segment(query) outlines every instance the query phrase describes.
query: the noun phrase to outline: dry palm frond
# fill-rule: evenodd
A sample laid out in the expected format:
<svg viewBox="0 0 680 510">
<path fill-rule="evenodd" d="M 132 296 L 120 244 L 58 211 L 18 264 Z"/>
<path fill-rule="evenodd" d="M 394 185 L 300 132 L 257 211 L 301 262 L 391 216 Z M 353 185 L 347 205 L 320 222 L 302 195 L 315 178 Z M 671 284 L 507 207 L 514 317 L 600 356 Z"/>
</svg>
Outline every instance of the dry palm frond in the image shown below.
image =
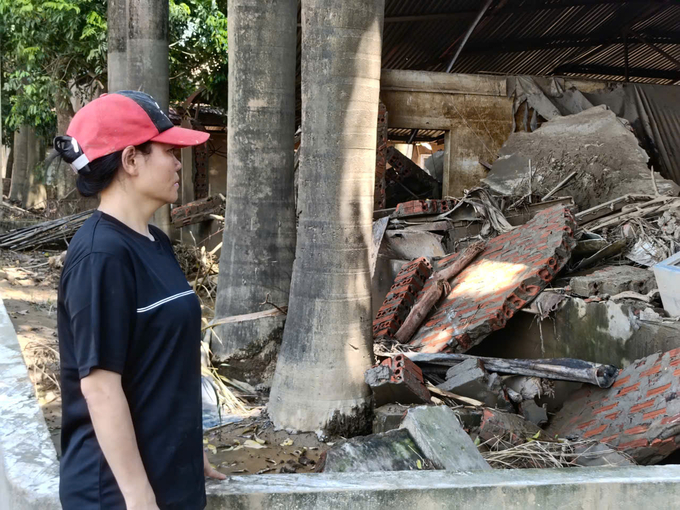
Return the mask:
<svg viewBox="0 0 680 510">
<path fill-rule="evenodd" d="M 600 444 L 596 441 L 569 441 L 565 440 L 551 441 L 544 441 L 532 440 L 519 445 L 510 445 L 504 441 L 494 438 L 479 446 L 491 448 L 481 454 L 493 468 L 503 469 L 579 467 L 578 459 L 582 457 L 592 458 L 595 453 L 588 450 L 594 446 Z M 615 453 L 627 461 L 631 460 L 623 453 L 612 448 L 610 449 L 597 451 L 597 455 L 602 457 L 606 462 L 606 455 Z"/>
<path fill-rule="evenodd" d="M 236 387 L 229 379 L 219 374 L 216 368 L 210 363 L 211 355 L 210 349 L 204 341 L 202 346 L 204 353 L 201 369 L 202 375 L 210 378 L 214 390 L 217 397 L 220 410 L 224 409 L 230 414 L 246 416 L 248 413 L 243 403 L 226 385 L 231 384 Z"/>
</svg>

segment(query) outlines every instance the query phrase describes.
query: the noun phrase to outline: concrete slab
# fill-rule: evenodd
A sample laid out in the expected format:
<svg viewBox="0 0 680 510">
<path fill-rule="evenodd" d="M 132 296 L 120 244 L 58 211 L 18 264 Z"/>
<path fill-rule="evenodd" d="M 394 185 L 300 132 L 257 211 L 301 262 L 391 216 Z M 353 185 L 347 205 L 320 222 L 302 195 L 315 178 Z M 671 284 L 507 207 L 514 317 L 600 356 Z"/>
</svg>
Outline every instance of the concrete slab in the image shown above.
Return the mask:
<svg viewBox="0 0 680 510">
<path fill-rule="evenodd" d="M 396 404 L 387 404 L 375 409 L 373 423 L 373 434 L 380 433 L 399 428 L 406 413 L 410 407 L 408 406 Z"/>
<path fill-rule="evenodd" d="M 472 398 L 483 402 L 486 407 L 507 407 L 509 403 L 504 399 L 502 386 L 500 378 L 497 374 L 490 374 L 483 368 L 483 364 L 480 360 L 471 358 L 451 367 L 447 372 L 445 381 L 437 386 L 441 390 Z"/>
<path fill-rule="evenodd" d="M 320 461 L 321 471 L 327 473 L 374 472 L 391 471 L 398 471 L 418 469 L 418 464 L 422 470 L 427 457 L 420 449 L 407 430 L 403 429 L 397 429 L 382 433 L 356 437 L 340 442 L 324 453 Z"/>
<path fill-rule="evenodd" d="M 408 411 L 400 428 L 408 430 L 413 439 L 428 459 L 432 461 L 436 468 L 457 471 L 461 471 L 491 469 L 480 453 L 468 434 L 464 430 L 455 413 L 449 408 L 445 406 L 419 406 Z"/>
<path fill-rule="evenodd" d="M 607 294 L 611 296 L 626 291 L 632 291 L 642 294 L 646 294 L 657 287 L 656 280 L 652 271 L 631 266 L 609 266 L 595 271 L 585 276 L 578 276 L 571 278 L 570 283 L 571 291 L 576 294 L 583 297 L 589 297 L 594 295 Z"/>
</svg>

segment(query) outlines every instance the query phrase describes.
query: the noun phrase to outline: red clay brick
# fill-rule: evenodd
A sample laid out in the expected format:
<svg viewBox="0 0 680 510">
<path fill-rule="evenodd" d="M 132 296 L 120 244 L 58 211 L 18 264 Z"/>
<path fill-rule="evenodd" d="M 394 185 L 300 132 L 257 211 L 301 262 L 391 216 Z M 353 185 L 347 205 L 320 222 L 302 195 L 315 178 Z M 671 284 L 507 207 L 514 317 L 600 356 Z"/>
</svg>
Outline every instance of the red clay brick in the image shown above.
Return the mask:
<svg viewBox="0 0 680 510">
<path fill-rule="evenodd" d="M 596 423 L 596 420 L 592 419 L 594 420 L 591 420 L 582 424 L 578 425 L 577 428 L 581 430 L 588 428 L 592 425 Z"/>
<path fill-rule="evenodd" d="M 680 376 L 680 369 L 676 369 L 673 374 L 673 376 L 678 377 Z"/>
<path fill-rule="evenodd" d="M 600 442 L 605 443 L 609 443 L 614 440 L 620 435 L 618 434 L 614 434 L 600 439 Z"/>
<path fill-rule="evenodd" d="M 631 406 L 630 412 L 632 413 L 640 411 L 650 407 L 654 405 L 655 400 L 653 399 L 636 405 L 632 407 Z"/>
<path fill-rule="evenodd" d="M 657 417 L 665 414 L 667 409 L 664 407 L 665 408 L 654 411 L 649 412 L 643 415 L 643 420 L 650 420 Z"/>
<path fill-rule="evenodd" d="M 587 432 L 583 435 L 584 438 L 588 438 L 599 434 L 603 432 L 608 426 L 608 424 L 606 424 L 601 426 Z"/>
<path fill-rule="evenodd" d="M 630 376 L 627 376 L 620 379 L 617 379 L 615 383 L 612 386 L 612 388 L 615 388 L 620 387 L 628 383 L 630 379 Z"/>
<path fill-rule="evenodd" d="M 666 391 L 671 387 L 671 383 L 668 383 L 668 384 L 652 389 L 647 392 L 647 397 L 657 395 Z"/>
<path fill-rule="evenodd" d="M 680 414 L 673 416 L 662 419 L 661 424 L 664 425 L 671 424 L 680 423 Z"/>
<path fill-rule="evenodd" d="M 661 370 L 661 365 L 658 363 L 651 368 L 645 371 L 640 374 L 640 377 L 648 377 L 655 374 L 659 373 Z"/>
<path fill-rule="evenodd" d="M 622 412 L 618 411 L 617 412 L 609 414 L 604 416 L 605 419 L 615 420 L 621 413 Z"/>
<path fill-rule="evenodd" d="M 643 438 L 625 443 L 619 444 L 617 448 L 620 450 L 624 450 L 632 448 L 636 448 L 645 447 L 649 445 L 649 443 L 647 439 Z"/>
<path fill-rule="evenodd" d="M 628 429 L 624 431 L 625 434 L 630 435 L 642 434 L 646 432 L 649 428 L 649 424 L 644 424 L 646 425 L 641 425 Z"/>
<path fill-rule="evenodd" d="M 593 411 L 593 414 L 599 414 L 610 410 L 618 406 L 618 401 L 614 403 L 607 406 L 600 407 L 599 409 Z"/>
<path fill-rule="evenodd" d="M 677 348 L 670 351 L 668 351 L 670 358 L 675 358 L 679 357 L 680 353 L 680 348 Z"/>
<path fill-rule="evenodd" d="M 635 391 L 639 389 L 640 383 L 638 382 L 633 385 L 623 388 L 619 391 L 619 396 L 622 396 L 627 394 L 633 391 Z"/>
</svg>

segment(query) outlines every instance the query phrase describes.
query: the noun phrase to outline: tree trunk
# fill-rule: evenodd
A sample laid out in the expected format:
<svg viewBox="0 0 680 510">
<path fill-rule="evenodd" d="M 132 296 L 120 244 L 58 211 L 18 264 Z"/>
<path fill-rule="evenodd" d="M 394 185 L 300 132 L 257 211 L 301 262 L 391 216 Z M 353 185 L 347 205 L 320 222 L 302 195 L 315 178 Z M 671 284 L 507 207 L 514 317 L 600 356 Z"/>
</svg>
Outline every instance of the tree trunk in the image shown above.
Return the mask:
<svg viewBox="0 0 680 510">
<path fill-rule="evenodd" d="M 76 186 L 76 175 L 68 164 L 64 163 L 60 158 L 56 158 L 49 167 L 45 169 L 46 175 L 46 184 L 50 186 L 53 190 L 50 194 L 50 198 L 62 199 L 72 191 Z M 57 118 L 57 134 L 65 134 L 72 119 L 75 114 L 69 97 L 65 95 L 58 89 L 55 93 L 55 107 Z M 77 194 L 72 195 L 72 197 L 77 199 Z"/>
<path fill-rule="evenodd" d="M 27 155 L 27 194 L 24 205 L 27 209 L 38 208 L 44 208 L 46 204 L 47 195 L 44 181 L 38 173 L 40 166 L 45 161 L 45 154 L 43 140 L 39 137 L 34 129 L 28 130 L 28 139 L 27 144 L 28 148 Z"/>
<path fill-rule="evenodd" d="M 110 93 L 120 90 L 140 90 L 153 96 L 164 111 L 168 112 L 169 102 L 168 21 L 169 11 L 169 0 L 108 0 L 108 89 Z M 178 233 L 171 226 L 169 205 L 161 207 L 155 214 L 153 222 L 171 237 Z"/>
<path fill-rule="evenodd" d="M 377 125 L 384 0 L 310 0 L 302 3 L 302 149 L 299 171 L 299 224 L 288 315 L 269 404 L 269 413 L 276 426 L 304 431 L 324 431 L 330 434 L 353 435 L 370 429 L 371 395 L 363 374 L 373 363 L 370 262 Z"/>
<path fill-rule="evenodd" d="M 12 175 L 13 162 L 14 158 L 14 150 L 13 145 L 9 148 L 9 153 L 7 158 L 6 165 L 4 173 L 4 178 L 6 178 L 11 179 Z"/>
<path fill-rule="evenodd" d="M 216 311 L 216 317 L 220 318 L 272 309 L 271 305 L 262 305 L 267 297 L 279 307 L 287 305 L 295 250 L 294 157 L 295 113 L 295 72 L 297 17 L 297 0 L 270 0 L 263 2 L 248 0 L 229 0 L 228 11 L 230 60 L 228 94 L 228 167 L 225 220 Z M 249 354 L 281 341 L 284 317 L 274 317 L 222 326 L 216 331 L 221 341 L 212 341 L 212 351 L 217 359 L 225 360 L 237 352 L 247 350 Z"/>
<path fill-rule="evenodd" d="M 10 193 L 10 200 L 18 201 L 23 205 L 27 197 L 28 189 L 28 155 L 29 149 L 28 145 L 29 139 L 29 132 L 33 129 L 27 125 L 22 125 L 19 130 L 14 133 L 14 155 L 11 186 Z"/>
</svg>

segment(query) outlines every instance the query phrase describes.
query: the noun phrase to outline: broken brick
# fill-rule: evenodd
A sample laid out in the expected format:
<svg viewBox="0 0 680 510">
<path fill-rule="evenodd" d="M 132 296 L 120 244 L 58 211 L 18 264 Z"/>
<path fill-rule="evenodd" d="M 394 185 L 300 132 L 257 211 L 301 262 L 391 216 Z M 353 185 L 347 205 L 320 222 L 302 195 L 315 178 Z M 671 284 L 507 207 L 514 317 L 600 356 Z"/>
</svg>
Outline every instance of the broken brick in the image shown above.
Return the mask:
<svg viewBox="0 0 680 510">
<path fill-rule="evenodd" d="M 624 451 L 640 464 L 654 464 L 674 452 L 680 445 L 680 429 L 677 425 L 680 420 L 680 379 L 673 374 L 673 357 L 671 351 L 664 354 L 655 354 L 637 361 L 621 371 L 617 383 L 608 389 L 592 387 L 587 395 L 578 399 L 572 396 L 554 417 L 548 431 L 551 436 L 557 435 L 571 439 L 594 439 Z"/>
</svg>

